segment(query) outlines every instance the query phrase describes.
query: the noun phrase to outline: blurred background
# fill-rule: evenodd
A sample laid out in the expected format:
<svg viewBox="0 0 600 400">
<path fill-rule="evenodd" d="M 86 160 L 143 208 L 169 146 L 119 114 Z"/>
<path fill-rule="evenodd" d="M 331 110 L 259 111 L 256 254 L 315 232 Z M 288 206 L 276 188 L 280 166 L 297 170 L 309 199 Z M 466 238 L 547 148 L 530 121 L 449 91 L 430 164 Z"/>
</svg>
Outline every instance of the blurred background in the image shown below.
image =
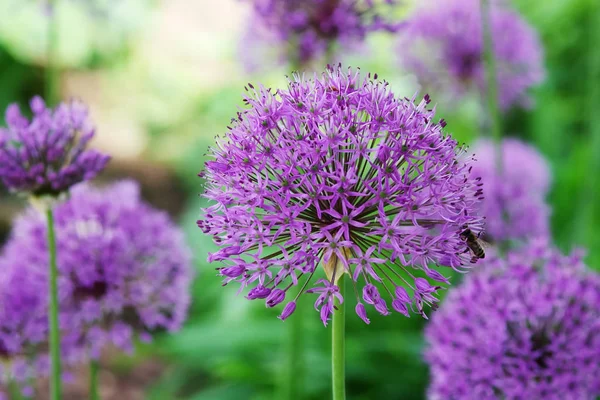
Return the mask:
<svg viewBox="0 0 600 400">
<path fill-rule="evenodd" d="M 194 253 L 197 272 L 189 318 L 181 333 L 160 337 L 151 345 L 140 345 L 134 356 L 105 353 L 100 377 L 103 399 L 245 399 L 260 400 L 284 398 L 279 388 L 284 376 L 288 343 L 285 323 L 276 318 L 279 312 L 237 296 L 233 287 L 222 288 L 213 266 L 204 261 L 214 245 L 195 227 L 202 201 L 202 180 L 196 175 L 202 169 L 206 151 L 216 136 L 225 133 L 228 122 L 242 104 L 243 86 L 252 81 L 274 87 L 283 86 L 290 67 L 267 55 L 268 49 L 239 45 L 249 23 L 250 5 L 243 0 L 129 0 L 107 1 L 62 0 L 55 11 L 59 17 L 57 63 L 60 69 L 60 94 L 62 98 L 79 97 L 88 104 L 98 130 L 94 145 L 113 155 L 113 161 L 100 180 L 108 181 L 130 176 L 141 182 L 145 199 L 156 206 L 168 210 L 185 231 Z M 600 236 L 594 228 L 600 224 L 600 205 L 597 188 L 589 187 L 590 177 L 600 173 L 594 166 L 600 150 L 591 146 L 591 130 L 599 122 L 600 104 L 594 104 L 591 93 L 600 83 L 589 74 L 599 44 L 592 39 L 594 0 L 516 0 L 513 5 L 539 33 L 545 51 L 546 81 L 533 91 L 533 107 L 510 112 L 502 118 L 506 135 L 518 137 L 538 148 L 550 163 L 553 179 L 548 201 L 552 209 L 551 225 L 555 242 L 564 252 L 578 246 L 588 248 L 587 265 L 600 271 Z M 423 318 L 373 316 L 369 327 L 352 314 L 347 323 L 347 376 L 350 399 L 423 399 L 429 375 L 421 359 Z M 0 0 L 0 110 L 14 101 L 25 105 L 33 95 L 43 93 L 48 13 L 42 0 Z M 329 398 L 330 388 L 329 330 L 323 327 L 312 306 L 313 297 L 302 296 L 296 316 L 304 319 L 305 335 L 294 345 L 304 360 L 295 377 L 305 400 Z M 393 33 L 373 33 L 360 49 L 343 55 L 343 63 L 376 73 L 390 82 L 396 94 L 411 97 L 420 87 L 415 77 L 397 67 Z M 480 118 L 479 99 L 473 98 L 452 109 L 439 105 L 438 114 L 449 122 L 447 129 L 462 142 L 470 143 L 479 135 Z M 25 203 L 3 193 L 0 202 L 0 240 L 5 241 L 12 220 Z M 67 387 L 68 399 L 86 399 L 86 371 Z M 264 61 L 261 68 L 248 73 L 241 60 L 247 52 Z M 411 0 L 401 3 L 396 14 L 400 21 L 412 6 Z"/>
</svg>

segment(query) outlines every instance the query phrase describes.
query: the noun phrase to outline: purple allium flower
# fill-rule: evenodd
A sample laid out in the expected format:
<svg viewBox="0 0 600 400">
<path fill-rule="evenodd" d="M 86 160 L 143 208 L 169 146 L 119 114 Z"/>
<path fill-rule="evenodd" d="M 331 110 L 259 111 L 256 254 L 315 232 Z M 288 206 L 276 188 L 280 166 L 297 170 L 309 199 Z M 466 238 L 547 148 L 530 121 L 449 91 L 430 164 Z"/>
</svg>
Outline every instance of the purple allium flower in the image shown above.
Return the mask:
<svg viewBox="0 0 600 400">
<path fill-rule="evenodd" d="M 75 184 L 92 179 L 103 170 L 109 160 L 109 156 L 86 148 L 94 133 L 94 129 L 89 119 L 86 107 L 81 102 L 62 103 L 53 110 L 47 108 L 41 97 L 34 97 L 30 104 L 33 117 L 31 121 L 22 115 L 17 104 L 10 105 L 6 111 L 7 128 L 0 128 L 0 178 L 9 190 L 37 196 L 49 195 L 54 196 L 66 191 Z"/>
<path fill-rule="evenodd" d="M 502 145 L 502 172 L 499 176 L 496 161 L 496 148 L 493 142 L 489 140 L 480 140 L 474 146 L 474 150 L 476 161 L 473 165 L 472 176 L 482 177 L 485 198 L 481 205 L 481 214 L 486 217 L 486 238 L 493 242 L 514 239 L 520 240 L 533 237 L 545 236 L 549 235 L 549 219 L 550 209 L 545 200 L 550 184 L 550 177 L 549 166 L 541 154 L 534 148 L 516 139 L 504 139 Z"/>
<path fill-rule="evenodd" d="M 30 380 L 34 375 L 33 369 L 41 375 L 47 375 L 49 368 L 49 359 L 47 354 L 39 354 L 34 357 L 32 353 L 41 349 L 40 343 L 46 343 L 48 335 L 47 318 L 43 312 L 48 300 L 41 296 L 48 293 L 47 284 L 38 271 L 27 268 L 22 270 L 14 267 L 7 257 L 0 257 L 0 400 L 3 387 L 11 381 L 18 382 L 25 391 Z"/>
<path fill-rule="evenodd" d="M 283 59 L 287 60 L 293 64 L 305 64 L 331 50 L 338 43 L 347 46 L 362 42 L 369 31 L 379 30 L 396 31 L 398 24 L 387 22 L 377 10 L 373 0 L 250 0 L 253 4 L 253 13 L 249 29 L 243 40 L 243 47 L 254 51 L 261 46 L 260 42 L 268 42 L 269 48 L 273 45 L 282 49 L 284 54 Z M 394 5 L 397 0 L 385 0 L 386 5 Z M 245 57 L 251 63 L 252 57 Z M 247 65 L 252 69 L 253 65 Z"/>
<path fill-rule="evenodd" d="M 110 344 L 129 351 L 134 336 L 138 335 L 147 340 L 148 333 L 160 330 L 177 330 L 185 320 L 189 299 L 189 287 L 192 275 L 190 252 L 184 241 L 183 233 L 173 224 L 166 213 L 155 210 L 141 201 L 137 184 L 128 180 L 103 189 L 95 189 L 84 185 L 74 188 L 69 199 L 55 208 L 58 255 L 60 320 L 63 356 L 68 364 L 89 356 L 96 357 L 104 345 Z M 0 348 L 5 348 L 11 356 L 23 355 L 29 347 L 43 346 L 47 339 L 47 269 L 46 232 L 43 217 L 32 210 L 17 219 L 12 236 L 5 248 L 1 260 L 0 291 Z"/>
<path fill-rule="evenodd" d="M 422 84 L 437 92 L 450 93 L 453 101 L 462 96 L 474 86 L 481 91 L 485 91 L 486 83 L 485 68 L 483 62 L 483 38 L 479 0 L 435 0 L 419 6 L 401 33 L 398 49 L 401 65 L 417 75 Z M 492 1 L 491 27 L 494 53 L 497 65 L 499 105 L 505 110 L 515 105 L 528 105 L 530 100 L 527 94 L 528 89 L 540 83 L 544 78 L 544 73 L 542 48 L 537 34 L 520 15 L 499 1 Z"/>
<path fill-rule="evenodd" d="M 198 224 L 205 233 L 212 235 L 221 250 L 209 256 L 209 261 L 223 261 L 226 265 L 219 269 L 225 284 L 234 282 L 249 290 L 247 299 L 266 299 L 268 307 L 298 298 L 304 292 L 319 293 L 317 305 L 325 324 L 332 311 L 333 298 L 339 295 L 337 281 L 344 272 L 351 277 L 356 294 L 362 292 L 363 301 L 385 315 L 389 313 L 385 297 L 389 296 L 394 308 L 404 314 L 413 306 L 422 314 L 424 305 L 437 301 L 435 294 L 441 287 L 426 280 L 448 283 L 444 275 L 429 267 L 434 264 L 461 270 L 472 259 L 460 234 L 466 225 L 478 234 L 483 222 L 476 212 L 481 195 L 480 180 L 470 177 L 470 166 L 461 155 L 463 151 L 452 138 L 442 132 L 445 121 L 435 122 L 435 111 L 428 108 L 429 96 L 419 102 L 406 98 L 395 98 L 386 82 L 379 81 L 376 76 L 361 77 L 359 73 L 330 67 L 326 73 L 311 79 L 296 75 L 289 81 L 287 89 L 278 91 L 250 86 L 245 102 L 249 107 L 238 113 L 224 139 L 219 139 L 204 173 L 208 181 L 205 196 L 216 204 L 204 209 Z M 368 321 L 363 305 L 356 311 L 363 320 Z M 319 265 L 323 266 L 327 279 L 320 279 Z M 282 315 L 289 317 L 290 309 Z"/>
<path fill-rule="evenodd" d="M 528 248 L 509 253 L 506 259 L 495 259 L 485 263 L 458 287 L 452 290 L 426 329 L 427 348 L 426 358 L 430 365 L 432 381 L 429 391 L 431 399 L 557 399 L 593 399 L 600 394 L 600 276 L 586 271 L 579 255 L 564 256 L 547 246 L 544 241 L 539 241 Z"/>
</svg>

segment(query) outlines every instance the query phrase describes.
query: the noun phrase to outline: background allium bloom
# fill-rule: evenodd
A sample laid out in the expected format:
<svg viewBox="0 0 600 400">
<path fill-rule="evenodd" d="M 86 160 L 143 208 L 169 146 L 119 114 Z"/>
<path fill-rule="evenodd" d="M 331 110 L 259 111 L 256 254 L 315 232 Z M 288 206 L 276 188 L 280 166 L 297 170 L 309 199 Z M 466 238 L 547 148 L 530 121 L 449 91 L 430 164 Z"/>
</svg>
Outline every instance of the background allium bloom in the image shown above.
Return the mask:
<svg viewBox="0 0 600 400">
<path fill-rule="evenodd" d="M 337 43 L 349 45 L 363 41 L 368 31 L 382 30 L 395 31 L 398 25 L 387 22 L 376 11 L 377 7 L 372 0 L 250 0 L 253 4 L 253 13 L 248 33 L 244 38 L 243 48 L 261 48 L 260 42 L 265 41 L 271 44 L 277 43 L 284 51 L 284 58 L 295 64 L 303 64 L 323 55 L 326 51 Z M 395 4 L 396 0 L 385 0 L 387 6 Z M 253 57 L 245 57 L 250 54 L 243 54 L 246 61 L 251 61 Z"/>
<path fill-rule="evenodd" d="M 481 214 L 486 217 L 486 240 L 493 241 L 516 239 L 522 239 L 549 235 L 549 221 L 550 209 L 545 200 L 550 184 L 550 173 L 548 164 L 541 154 L 534 148 L 516 139 L 504 139 L 502 143 L 503 165 L 502 175 L 498 175 L 496 163 L 496 148 L 491 140 L 480 140 L 474 146 L 474 150 L 476 161 L 473 165 L 472 176 L 482 177 L 485 198 L 481 205 Z"/>
<path fill-rule="evenodd" d="M 62 103 L 53 110 L 46 108 L 44 101 L 39 97 L 35 97 L 30 101 L 33 117 L 31 121 L 24 117 L 16 104 L 10 105 L 6 111 L 7 128 L 0 128 L 0 179 L 11 191 L 24 192 L 33 195 L 56 195 L 68 190 L 72 186 L 80 182 L 94 178 L 107 164 L 109 157 L 94 150 L 86 150 L 87 145 L 94 135 L 94 128 L 89 120 L 86 107 L 78 102 Z"/>
<path fill-rule="evenodd" d="M 47 282 L 44 278 L 41 269 L 26 268 L 22 269 L 17 268 L 8 258 L 1 256 L 0 261 L 0 400 L 2 397 L 1 386 L 7 383 L 8 379 L 21 383 L 24 387 L 31 382 L 27 381 L 35 374 L 46 375 L 49 370 L 49 359 L 46 353 L 32 356 L 31 352 L 47 341 L 48 334 L 47 319 L 44 308 L 48 302 L 43 296 L 48 293 Z"/>
<path fill-rule="evenodd" d="M 129 350 L 135 334 L 146 340 L 149 333 L 158 330 L 177 330 L 185 319 L 189 300 L 189 287 L 191 279 L 190 252 L 184 242 L 183 234 L 170 220 L 167 214 L 154 209 L 140 201 L 137 184 L 130 182 L 122 182 L 105 189 L 94 189 L 85 185 L 74 188 L 69 199 L 55 208 L 58 255 L 60 319 L 63 353 L 67 363 L 77 361 L 78 357 L 96 356 L 104 345 L 110 343 L 124 350 Z M 43 344 L 47 338 L 47 271 L 46 230 L 42 216 L 32 210 L 17 220 L 13 234 L 6 246 L 0 263 L 5 267 L 1 278 L 7 289 L 0 292 L 0 348 L 7 347 L 10 354 L 22 354 L 27 345 Z"/>
<path fill-rule="evenodd" d="M 447 279 L 430 266 L 435 263 L 459 269 L 471 258 L 460 234 L 466 225 L 479 232 L 482 220 L 475 214 L 481 192 L 477 179 L 470 178 L 468 163 L 460 161 L 462 150 L 451 137 L 442 133 L 443 121 L 434 122 L 434 111 L 428 108 L 428 96 L 420 102 L 393 96 L 386 83 L 338 67 L 312 79 L 296 76 L 289 81 L 287 90 L 250 89 L 245 101 L 249 107 L 238 114 L 227 134 L 212 151 L 213 160 L 206 163 L 207 188 L 204 196 L 216 204 L 205 209 L 198 224 L 204 232 L 212 235 L 221 249 L 208 257 L 210 261 L 222 261 L 227 265 L 219 269 L 226 283 L 235 282 L 249 289 L 248 299 L 264 298 L 269 308 L 283 302 L 292 286 L 299 286 L 298 296 L 306 290 L 319 294 L 316 307 L 321 309 L 321 318 L 325 324 L 332 312 L 333 298 L 340 295 L 336 283 L 343 272 L 350 273 L 356 293 L 362 292 L 362 300 L 386 316 L 389 312 L 384 295 L 388 295 L 394 309 L 406 315 L 412 304 L 422 314 L 424 304 L 436 302 L 435 293 L 440 287 L 429 283 L 427 277 L 434 281 L 448 283 Z M 368 322 L 364 306 L 360 301 L 356 312 Z M 324 267 L 328 279 L 319 279 L 318 264 Z M 294 311 L 291 305 L 284 310 L 283 319 Z"/>
<path fill-rule="evenodd" d="M 486 85 L 485 67 L 483 61 L 483 38 L 479 0 L 435 0 L 419 6 L 401 33 L 398 49 L 401 65 L 416 75 L 422 84 L 437 92 L 449 92 L 453 98 L 460 97 L 470 90 L 473 86 L 484 92 Z M 495 1 L 492 10 L 491 20 L 498 79 L 499 104 L 505 110 L 515 105 L 527 105 L 531 102 L 526 93 L 528 89 L 540 83 L 544 79 L 543 57 L 541 45 L 537 34 L 522 17 L 499 1 Z"/>
<path fill-rule="evenodd" d="M 540 242 L 523 251 L 508 254 L 507 260 L 495 260 L 484 263 L 457 288 L 452 290 L 428 326 L 425 334 L 429 345 L 425 357 L 430 364 L 432 381 L 429 391 L 431 399 L 561 399 L 593 399 L 600 394 L 600 279 L 598 275 L 586 271 L 578 255 L 563 256 Z"/>
</svg>

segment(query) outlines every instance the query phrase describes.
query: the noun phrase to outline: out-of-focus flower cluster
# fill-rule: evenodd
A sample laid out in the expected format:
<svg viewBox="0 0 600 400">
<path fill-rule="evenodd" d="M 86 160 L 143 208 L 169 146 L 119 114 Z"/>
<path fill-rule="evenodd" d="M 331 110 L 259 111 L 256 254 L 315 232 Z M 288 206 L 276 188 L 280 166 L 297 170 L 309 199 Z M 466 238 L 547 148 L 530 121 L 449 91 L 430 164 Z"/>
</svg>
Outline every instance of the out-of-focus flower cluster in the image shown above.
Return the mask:
<svg viewBox="0 0 600 400">
<path fill-rule="evenodd" d="M 264 63 L 264 60 L 259 60 L 251 55 L 262 47 L 274 45 L 281 50 L 281 58 L 293 65 L 303 65 L 327 52 L 331 52 L 337 44 L 348 46 L 362 42 L 369 31 L 379 30 L 396 31 L 398 23 L 389 22 L 377 11 L 382 5 L 370 0 L 251 0 L 254 11 L 248 32 L 242 41 L 243 51 L 242 55 L 249 69 L 256 68 L 256 62 Z M 388 7 L 395 4 L 397 0 L 384 0 Z"/>
<path fill-rule="evenodd" d="M 153 209 L 140 201 L 137 184 L 130 182 L 121 182 L 101 191 L 84 185 L 72 190 L 71 198 L 55 207 L 59 278 L 59 293 L 62 358 L 67 365 L 98 356 L 104 345 L 111 344 L 124 350 L 131 350 L 134 336 L 146 341 L 155 330 L 177 330 L 185 318 L 189 301 L 189 286 L 191 278 L 190 253 L 184 242 L 183 235 L 166 214 Z M 16 220 L 13 233 L 0 258 L 0 353 L 11 360 L 13 379 L 25 383 L 29 374 L 45 373 L 48 366 L 47 359 L 48 256 L 47 252 L 46 229 L 43 217 L 33 209 Z M 31 369 L 23 368 L 33 362 L 36 364 Z"/>
<path fill-rule="evenodd" d="M 470 167 L 456 141 L 442 132 L 445 121 L 436 122 L 434 109 L 428 109 L 429 97 L 417 103 L 412 99 L 394 97 L 387 84 L 373 76 L 361 77 L 358 72 L 337 67 L 311 79 L 296 75 L 289 81 L 287 89 L 274 92 L 263 87 L 256 89 L 251 85 L 245 101 L 249 107 L 239 113 L 226 135 L 212 151 L 213 160 L 206 163 L 207 186 L 205 196 L 216 204 L 205 209 L 198 224 L 222 249 L 209 256 L 209 261 L 223 261 L 226 265 L 218 269 L 227 283 L 235 282 L 249 289 L 248 299 L 265 298 L 267 306 L 272 307 L 284 301 L 292 287 L 300 288 L 281 316 L 285 319 L 294 309 L 296 299 L 304 292 L 320 293 L 316 305 L 325 324 L 333 311 L 333 299 L 340 296 L 337 281 L 345 272 L 351 276 L 355 295 L 384 315 L 389 314 L 385 296 L 391 300 L 393 309 L 408 316 L 410 308 L 422 314 L 424 305 L 435 303 L 440 284 L 449 282 L 432 264 L 459 269 L 469 267 L 471 254 L 461 233 L 468 228 L 479 233 L 482 222 L 476 211 L 482 194 L 478 178 L 470 178 Z M 364 305 L 358 298 L 357 314 L 368 323 Z M 324 267 L 328 279 L 319 279 L 318 264 Z"/>
<path fill-rule="evenodd" d="M 476 161 L 473 166 L 472 176 L 481 177 L 485 194 L 485 198 L 482 204 L 481 214 L 486 217 L 486 239 L 492 242 L 508 240 L 522 240 L 535 237 L 549 237 L 549 221 L 550 209 L 545 200 L 550 184 L 550 173 L 548 164 L 541 154 L 534 148 L 516 139 L 503 139 L 500 152 L 491 140 L 480 140 L 474 146 L 474 150 Z M 498 172 L 497 155 L 502 153 L 501 172 Z"/>
<path fill-rule="evenodd" d="M 421 83 L 434 93 L 446 93 L 449 101 L 454 101 L 463 96 L 473 88 L 485 91 L 487 86 L 483 58 L 483 44 L 482 19 L 479 0 L 437 0 L 421 3 L 400 34 L 398 53 L 402 66 L 416 75 Z M 507 110 L 513 106 L 530 104 L 530 99 L 527 94 L 528 89 L 540 83 L 544 77 L 542 48 L 536 32 L 519 14 L 512 10 L 502 1 L 492 1 L 491 12 L 491 30 L 493 41 L 493 51 L 497 66 L 499 103 L 502 109 Z"/>
<path fill-rule="evenodd" d="M 40 97 L 36 97 L 31 100 L 31 109 L 34 118 L 30 121 L 22 115 L 16 103 L 6 109 L 7 128 L 0 128 L 0 178 L 9 190 L 37 196 L 49 195 L 54 196 L 66 191 L 73 185 L 94 178 L 106 165 L 111 157 L 94 150 L 85 149 L 94 135 L 94 129 L 88 118 L 87 108 L 81 103 L 75 101 L 61 104 L 53 110 L 48 108 Z"/>
<path fill-rule="evenodd" d="M 431 399 L 557 399 L 593 399 L 600 394 L 600 276 L 585 270 L 580 254 L 565 256 L 550 248 L 545 240 L 535 240 L 529 247 L 516 252 L 509 252 L 504 259 L 494 259 L 480 264 L 477 271 L 469 275 L 460 286 L 452 290 L 426 329 L 427 348 L 426 358 L 430 364 L 432 381 L 429 391 Z"/>
</svg>

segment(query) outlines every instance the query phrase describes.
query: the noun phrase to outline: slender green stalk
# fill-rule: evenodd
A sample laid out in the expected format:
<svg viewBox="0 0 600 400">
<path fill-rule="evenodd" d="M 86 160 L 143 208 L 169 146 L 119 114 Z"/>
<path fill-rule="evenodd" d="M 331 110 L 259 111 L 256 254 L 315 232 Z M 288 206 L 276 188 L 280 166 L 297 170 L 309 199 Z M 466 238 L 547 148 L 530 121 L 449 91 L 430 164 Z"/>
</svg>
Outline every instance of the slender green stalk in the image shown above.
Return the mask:
<svg viewBox="0 0 600 400">
<path fill-rule="evenodd" d="M 498 175 L 501 176 L 503 168 L 501 141 L 502 143 L 502 127 L 500 111 L 498 101 L 498 87 L 496 63 L 493 48 L 493 41 L 491 23 L 491 9 L 490 0 L 481 0 L 481 15 L 483 35 L 483 55 L 486 73 L 486 78 L 487 113 L 489 120 L 491 136 L 495 143 L 496 151 L 496 163 Z"/>
<path fill-rule="evenodd" d="M 491 7 L 490 0 L 481 0 L 480 2 L 483 37 L 483 53 L 486 75 L 487 116 L 490 130 L 490 134 L 494 143 L 496 174 L 496 179 L 501 180 L 503 175 L 503 151 L 502 140 L 503 130 L 498 98 L 498 84 L 496 62 L 494 52 L 494 45 L 492 31 Z M 503 241 L 496 244 L 497 249 L 501 255 L 508 249 L 509 242 Z M 506 218 L 505 214 L 502 218 Z"/>
<path fill-rule="evenodd" d="M 57 64 L 58 40 L 58 0 L 48 0 L 48 7 L 51 10 L 47 20 L 48 27 L 47 36 L 47 63 L 45 71 L 45 101 L 50 106 L 54 106 L 59 102 L 60 98 L 59 90 L 60 88 L 60 72 Z"/>
<path fill-rule="evenodd" d="M 341 304 L 337 303 L 337 310 L 334 309 L 332 325 L 332 384 L 333 400 L 345 400 L 346 396 L 345 391 L 345 302 Z M 345 276 L 342 276 L 338 282 L 340 295 L 344 296 L 345 288 Z M 343 268 L 343 266 L 339 265 L 337 266 Z"/>
<path fill-rule="evenodd" d="M 10 398 L 14 400 L 22 400 L 25 398 L 22 394 L 20 385 L 15 382 L 14 380 L 10 379 L 8 383 L 8 390 L 10 394 Z"/>
<path fill-rule="evenodd" d="M 600 193 L 600 179 L 597 172 L 600 171 L 600 157 L 595 153 L 600 147 L 600 49 L 597 44 L 600 43 L 600 4 L 595 0 L 590 0 L 590 6 L 592 13 L 589 26 L 590 32 L 588 70 L 588 91 L 587 95 L 588 125 L 590 138 L 589 171 L 580 199 L 580 206 L 578 216 L 575 223 L 575 238 L 579 243 L 590 245 L 589 240 L 589 234 L 593 217 L 594 209 L 597 205 L 597 200 Z"/>
<path fill-rule="evenodd" d="M 99 364 L 97 360 L 92 359 L 90 363 L 90 371 L 89 394 L 89 400 L 100 400 L 99 392 L 98 387 L 98 380 Z"/>
<path fill-rule="evenodd" d="M 287 352 L 287 363 L 284 375 L 284 379 L 282 387 L 282 399 L 289 400 L 298 400 L 302 399 L 302 391 L 304 376 L 304 357 L 303 359 L 304 347 L 303 335 L 304 329 L 304 313 L 300 303 L 298 303 L 294 314 L 285 321 L 288 322 L 287 331 L 288 336 L 286 354 Z"/>
<path fill-rule="evenodd" d="M 60 338 L 58 312 L 59 308 L 58 301 L 57 279 L 58 275 L 56 253 L 56 242 L 54 224 L 54 218 L 52 208 L 49 206 L 46 212 L 47 219 L 48 247 L 50 263 L 49 280 L 49 320 L 50 334 L 49 341 L 51 361 L 50 392 L 50 400 L 61 400 L 61 371 L 60 348 Z"/>
</svg>

